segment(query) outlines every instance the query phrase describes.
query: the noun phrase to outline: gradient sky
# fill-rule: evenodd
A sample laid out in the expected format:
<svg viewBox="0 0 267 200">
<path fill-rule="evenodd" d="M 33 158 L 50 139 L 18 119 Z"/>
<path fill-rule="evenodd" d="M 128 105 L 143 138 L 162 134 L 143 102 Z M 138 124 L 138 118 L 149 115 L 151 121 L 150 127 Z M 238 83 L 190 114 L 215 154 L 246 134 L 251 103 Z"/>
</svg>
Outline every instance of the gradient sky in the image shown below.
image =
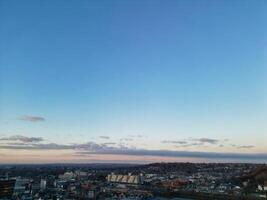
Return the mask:
<svg viewBox="0 0 267 200">
<path fill-rule="evenodd" d="M 267 162 L 267 61 L 267 2 L 263 0 L 238 0 L 234 1 L 192 0 L 167 1 L 161 0 L 106 0 L 84 1 L 47 0 L 17 1 L 0 1 L 0 163 L 11 162 L 138 162 L 167 161 L 214 161 L 229 160 L 238 162 L 244 160 L 258 160 Z M 211 157 L 210 152 L 221 155 Z"/>
</svg>

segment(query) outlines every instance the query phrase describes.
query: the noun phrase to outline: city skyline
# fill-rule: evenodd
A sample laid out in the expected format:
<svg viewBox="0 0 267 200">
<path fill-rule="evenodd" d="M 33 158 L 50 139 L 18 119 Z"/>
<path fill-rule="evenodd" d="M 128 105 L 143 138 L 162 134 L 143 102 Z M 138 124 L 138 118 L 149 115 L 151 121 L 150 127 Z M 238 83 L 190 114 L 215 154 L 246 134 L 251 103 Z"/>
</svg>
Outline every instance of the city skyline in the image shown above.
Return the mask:
<svg viewBox="0 0 267 200">
<path fill-rule="evenodd" d="M 147 163 L 156 161 L 203 162 L 267 162 L 267 142 L 266 53 L 266 13 L 267 3 L 263 1 L 192 1 L 123 1 L 30 1 L 11 1 L 0 1 L 0 163 L 111 162 Z"/>
</svg>

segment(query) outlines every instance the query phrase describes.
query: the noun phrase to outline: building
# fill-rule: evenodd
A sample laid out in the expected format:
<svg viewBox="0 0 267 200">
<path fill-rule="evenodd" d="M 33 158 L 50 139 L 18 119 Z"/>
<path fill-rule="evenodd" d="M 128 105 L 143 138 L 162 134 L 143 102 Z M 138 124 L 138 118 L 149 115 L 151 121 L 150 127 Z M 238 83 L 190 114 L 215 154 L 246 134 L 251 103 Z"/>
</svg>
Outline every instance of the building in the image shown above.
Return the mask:
<svg viewBox="0 0 267 200">
<path fill-rule="evenodd" d="M 13 180 L 0 180 L 0 199 L 10 199 L 12 197 L 14 189 L 15 183 L 17 181 Z"/>
<path fill-rule="evenodd" d="M 189 183 L 188 182 L 187 180 L 173 179 L 175 180 L 170 180 L 162 181 L 161 183 L 164 188 L 174 189 L 179 187 L 182 186 L 183 186 Z"/>
<path fill-rule="evenodd" d="M 40 188 L 41 190 L 45 190 L 46 189 L 46 185 L 47 183 L 45 179 L 41 179 L 40 184 Z"/>
<path fill-rule="evenodd" d="M 143 184 L 144 180 L 144 178 L 143 174 L 135 175 L 131 175 L 130 173 L 127 175 L 117 175 L 113 173 L 112 173 L 107 176 L 107 181 L 113 183 L 117 183 L 134 184 Z"/>
<path fill-rule="evenodd" d="M 16 195 L 21 194 L 23 194 L 25 191 L 30 189 L 30 182 L 32 182 L 28 179 L 24 178 L 17 178 L 15 183 L 14 192 Z"/>
<path fill-rule="evenodd" d="M 258 189 L 261 191 L 267 191 L 267 181 L 265 181 L 263 185 L 258 185 Z"/>
<path fill-rule="evenodd" d="M 64 180 L 70 180 L 75 178 L 75 174 L 72 172 L 66 172 L 62 175 L 59 175 L 59 179 Z"/>
</svg>

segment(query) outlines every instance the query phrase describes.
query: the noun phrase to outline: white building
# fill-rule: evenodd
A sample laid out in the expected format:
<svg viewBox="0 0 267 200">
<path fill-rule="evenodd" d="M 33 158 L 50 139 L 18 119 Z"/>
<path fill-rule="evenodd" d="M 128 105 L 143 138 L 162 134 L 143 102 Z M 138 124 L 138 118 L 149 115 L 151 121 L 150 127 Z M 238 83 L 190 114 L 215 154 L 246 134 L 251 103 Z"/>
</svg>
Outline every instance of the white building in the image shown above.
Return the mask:
<svg viewBox="0 0 267 200">
<path fill-rule="evenodd" d="M 265 181 L 264 185 L 258 185 L 258 190 L 263 191 L 267 191 L 267 181 Z"/>
<path fill-rule="evenodd" d="M 120 175 L 122 174 L 117 175 L 113 173 L 112 173 L 107 176 L 107 181 L 109 182 L 118 183 L 135 184 L 143 184 L 144 180 L 144 178 L 143 174 L 135 175 L 127 174 L 129 175 Z"/>
<path fill-rule="evenodd" d="M 62 175 L 59 175 L 59 179 L 65 180 L 69 180 L 75 178 L 75 174 L 72 172 L 67 172 Z"/>
<path fill-rule="evenodd" d="M 45 190 L 46 189 L 46 185 L 47 183 L 45 179 L 41 179 L 40 184 L 40 188 L 41 190 Z"/>
</svg>

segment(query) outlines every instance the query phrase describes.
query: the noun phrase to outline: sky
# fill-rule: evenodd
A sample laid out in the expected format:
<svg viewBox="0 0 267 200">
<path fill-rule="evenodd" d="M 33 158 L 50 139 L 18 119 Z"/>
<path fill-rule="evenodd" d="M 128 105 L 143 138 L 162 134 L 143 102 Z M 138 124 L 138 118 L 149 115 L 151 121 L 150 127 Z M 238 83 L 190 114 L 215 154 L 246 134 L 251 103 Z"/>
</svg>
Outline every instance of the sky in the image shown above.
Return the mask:
<svg viewBox="0 0 267 200">
<path fill-rule="evenodd" d="M 109 162 L 140 163 L 165 162 L 267 162 L 267 32 L 267 2 L 263 0 L 252 1 L 248 0 L 224 1 L 203 0 L 199 1 L 191 0 L 166 1 L 162 0 L 94 0 L 90 1 L 60 0 L 34 0 L 18 1 L 0 1 L 0 163 Z"/>
</svg>

